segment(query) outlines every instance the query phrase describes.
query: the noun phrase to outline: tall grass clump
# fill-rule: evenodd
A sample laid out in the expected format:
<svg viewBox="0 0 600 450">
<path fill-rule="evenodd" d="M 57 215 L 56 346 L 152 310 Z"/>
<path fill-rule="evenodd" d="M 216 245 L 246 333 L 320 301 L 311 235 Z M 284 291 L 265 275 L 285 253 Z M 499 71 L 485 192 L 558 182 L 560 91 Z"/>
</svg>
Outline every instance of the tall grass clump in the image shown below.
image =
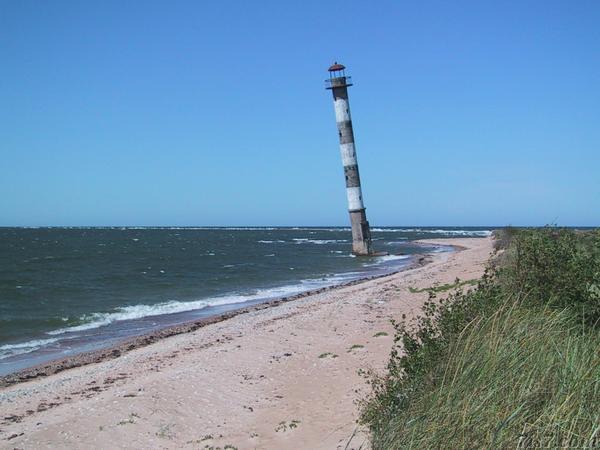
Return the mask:
<svg viewBox="0 0 600 450">
<path fill-rule="evenodd" d="M 439 301 L 433 292 L 422 315 L 415 323 L 396 322 L 396 345 L 389 360 L 387 373 L 381 376 L 371 375 L 372 395 L 363 403 L 362 420 L 371 429 L 373 449 L 426 448 L 593 448 L 600 446 L 600 335 L 596 318 L 597 299 L 593 288 L 600 266 L 598 233 L 579 234 L 568 230 L 545 229 L 541 230 L 512 230 L 501 264 L 488 271 L 474 290 L 456 292 Z M 533 261 L 537 265 L 527 274 L 524 265 Z M 560 264 L 562 273 L 555 273 L 554 263 Z M 568 263 L 558 262 L 559 256 L 567 257 Z M 586 284 L 585 290 L 579 287 L 573 280 Z M 569 241 L 576 248 L 567 250 Z"/>
</svg>

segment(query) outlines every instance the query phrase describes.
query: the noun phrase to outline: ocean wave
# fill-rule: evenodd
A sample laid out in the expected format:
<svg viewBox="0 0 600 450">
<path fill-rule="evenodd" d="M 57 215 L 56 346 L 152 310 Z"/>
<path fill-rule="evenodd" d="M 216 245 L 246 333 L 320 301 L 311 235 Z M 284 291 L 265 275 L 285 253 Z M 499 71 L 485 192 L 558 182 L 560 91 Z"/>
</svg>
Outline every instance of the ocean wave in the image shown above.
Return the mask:
<svg viewBox="0 0 600 450">
<path fill-rule="evenodd" d="M 120 307 L 111 312 L 86 314 L 80 317 L 83 324 L 62 328 L 45 333 L 53 336 L 69 333 L 89 330 L 105 326 L 118 321 L 141 319 L 141 318 L 189 311 L 198 309 L 202 309 L 210 305 L 206 300 L 200 300 L 198 301 L 184 302 L 172 301 L 160 303 L 153 305 L 139 305 Z"/>
<path fill-rule="evenodd" d="M 371 231 L 374 232 L 407 232 L 418 233 L 439 234 L 453 236 L 468 236 L 486 237 L 492 234 L 492 230 L 458 230 L 436 229 L 410 228 L 372 228 Z"/>
<path fill-rule="evenodd" d="M 220 306 L 259 300 L 267 300 L 297 294 L 311 289 L 338 282 L 348 278 L 348 273 L 324 278 L 302 280 L 298 283 L 279 287 L 259 289 L 251 294 L 234 294 L 188 302 L 172 301 L 149 305 L 137 305 L 120 307 L 111 312 L 93 313 L 79 317 L 83 324 L 58 329 L 45 333 L 48 335 L 55 336 L 99 328 L 120 321 L 140 319 L 148 317 L 187 312 L 202 309 L 213 306 Z"/>
<path fill-rule="evenodd" d="M 389 241 L 384 244 L 386 245 L 391 245 L 406 244 L 406 242 L 407 238 L 402 238 L 396 238 L 400 240 L 393 241 Z"/>
<path fill-rule="evenodd" d="M 259 240 L 258 243 L 266 244 L 279 243 L 284 243 L 287 241 L 283 240 Z"/>
<path fill-rule="evenodd" d="M 135 230 L 221 230 L 244 231 L 284 231 L 288 230 L 297 231 L 329 231 L 333 232 L 344 231 L 351 231 L 351 227 L 303 227 L 273 226 L 257 227 L 251 226 L 246 227 L 232 226 L 144 226 L 72 226 L 50 227 L 43 226 L 41 227 L 18 227 L 26 229 L 57 229 L 80 230 L 118 230 L 122 231 Z"/>
<path fill-rule="evenodd" d="M 293 240 L 297 244 L 303 244 L 308 243 L 320 245 L 336 243 L 346 243 L 349 241 L 345 239 L 320 239 L 298 238 L 294 238 Z"/>
<path fill-rule="evenodd" d="M 386 262 L 404 260 L 409 259 L 412 257 L 409 255 L 385 255 L 383 256 L 379 256 L 374 258 L 374 262 L 364 263 L 363 266 L 365 267 L 369 267 L 379 265 Z"/>
<path fill-rule="evenodd" d="M 33 340 L 22 343 L 12 344 L 8 344 L 0 346 L 0 360 L 10 357 L 28 353 L 32 352 L 50 344 L 60 341 L 58 338 L 49 338 L 47 339 L 43 339 Z"/>
</svg>

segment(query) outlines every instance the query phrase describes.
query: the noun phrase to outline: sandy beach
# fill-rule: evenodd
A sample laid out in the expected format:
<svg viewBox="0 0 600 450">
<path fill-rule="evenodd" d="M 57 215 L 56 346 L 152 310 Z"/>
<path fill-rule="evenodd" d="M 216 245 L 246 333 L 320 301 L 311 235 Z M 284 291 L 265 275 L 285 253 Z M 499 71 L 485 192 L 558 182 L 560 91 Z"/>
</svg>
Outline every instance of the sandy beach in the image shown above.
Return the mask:
<svg viewBox="0 0 600 450">
<path fill-rule="evenodd" d="M 324 449 L 367 448 L 366 436 L 356 423 L 358 412 L 356 401 L 364 396 L 368 387 L 359 373 L 360 369 L 384 369 L 393 341 L 390 319 L 416 315 L 427 298 L 427 292 L 411 292 L 408 287 L 421 288 L 480 277 L 492 249 L 492 238 L 437 239 L 423 242 L 458 246 L 457 252 L 432 254 L 428 264 L 391 275 L 325 291 L 266 308 L 256 309 L 124 352 L 119 357 L 106 359 L 0 388 L 0 448 L 15 449 L 52 448 L 151 448 Z"/>
</svg>

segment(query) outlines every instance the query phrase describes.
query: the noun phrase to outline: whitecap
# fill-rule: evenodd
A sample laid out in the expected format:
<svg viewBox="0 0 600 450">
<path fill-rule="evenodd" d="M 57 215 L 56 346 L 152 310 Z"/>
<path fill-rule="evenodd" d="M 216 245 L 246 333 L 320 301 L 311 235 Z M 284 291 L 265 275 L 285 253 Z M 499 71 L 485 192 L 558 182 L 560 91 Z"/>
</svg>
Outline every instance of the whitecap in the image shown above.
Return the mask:
<svg viewBox="0 0 600 450">
<path fill-rule="evenodd" d="M 307 243 L 321 245 L 328 244 L 341 243 L 345 243 L 349 241 L 345 239 L 318 239 L 298 238 L 294 238 L 293 240 L 297 244 L 303 244 Z"/>
<path fill-rule="evenodd" d="M 381 256 L 375 257 L 373 262 L 363 264 L 364 267 L 369 267 L 379 265 L 386 262 L 401 260 L 405 260 L 411 258 L 411 256 L 409 255 L 385 255 Z"/>
<path fill-rule="evenodd" d="M 482 237 L 486 237 L 492 234 L 492 230 L 458 230 L 436 229 L 410 228 L 371 228 L 371 232 L 405 232 L 418 233 L 439 234 L 451 236 Z"/>
<path fill-rule="evenodd" d="M 33 340 L 22 343 L 14 344 L 8 344 L 0 346 L 0 359 L 4 359 L 9 357 L 32 352 L 42 347 L 58 341 L 60 339 L 54 338 L 50 338 L 46 339 Z"/>
</svg>

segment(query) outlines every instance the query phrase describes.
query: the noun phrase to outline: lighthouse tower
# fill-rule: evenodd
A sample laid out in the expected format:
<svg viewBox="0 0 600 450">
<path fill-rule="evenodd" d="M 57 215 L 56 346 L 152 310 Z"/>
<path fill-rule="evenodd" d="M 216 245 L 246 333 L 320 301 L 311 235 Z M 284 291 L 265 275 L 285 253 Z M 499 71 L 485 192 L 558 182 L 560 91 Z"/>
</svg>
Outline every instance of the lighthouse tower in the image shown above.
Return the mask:
<svg viewBox="0 0 600 450">
<path fill-rule="evenodd" d="M 334 102 L 336 119 L 340 143 L 340 148 L 346 183 L 346 189 L 353 241 L 352 250 L 355 255 L 372 255 L 370 227 L 367 219 L 363 200 L 354 140 L 353 130 L 348 97 L 348 87 L 351 86 L 350 77 L 345 75 L 345 66 L 336 62 L 328 69 L 330 76 L 326 83 L 326 88 L 332 91 Z"/>
</svg>

